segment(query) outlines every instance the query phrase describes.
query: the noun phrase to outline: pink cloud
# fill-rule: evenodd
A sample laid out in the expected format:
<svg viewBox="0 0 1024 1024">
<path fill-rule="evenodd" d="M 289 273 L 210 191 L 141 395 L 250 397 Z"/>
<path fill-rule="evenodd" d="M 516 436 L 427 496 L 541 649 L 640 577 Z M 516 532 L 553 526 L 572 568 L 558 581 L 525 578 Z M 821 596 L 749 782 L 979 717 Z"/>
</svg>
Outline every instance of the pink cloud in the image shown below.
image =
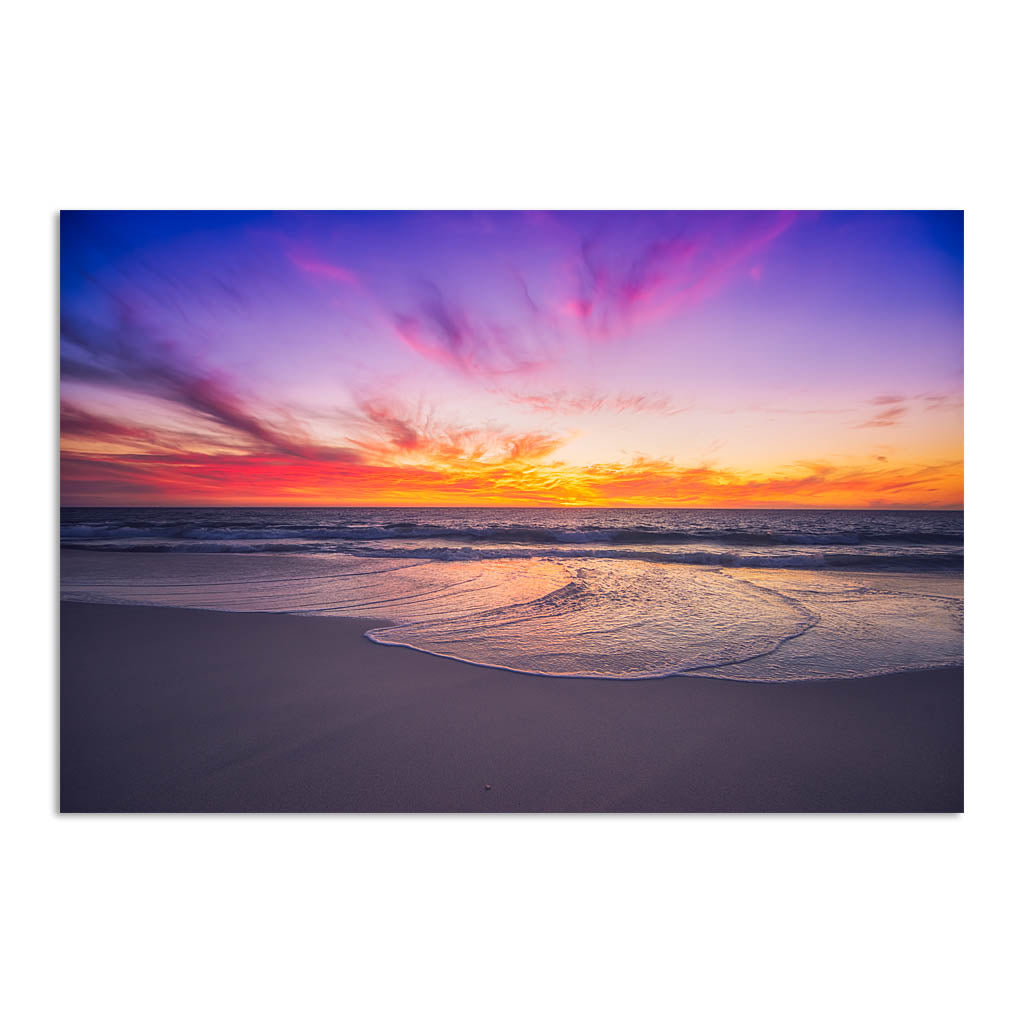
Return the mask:
<svg viewBox="0 0 1024 1024">
<path fill-rule="evenodd" d="M 907 400 L 902 396 L 896 395 L 880 395 L 868 400 L 867 405 L 879 407 L 879 411 L 868 419 L 854 425 L 856 429 L 887 427 L 895 426 L 902 421 L 909 408 L 903 403 Z"/>
<path fill-rule="evenodd" d="M 490 377 L 526 373 L 539 368 L 549 361 L 536 339 L 523 332 L 491 321 L 473 317 L 468 309 L 457 303 L 432 282 L 423 282 L 418 303 L 413 311 L 394 314 L 393 320 L 396 332 L 403 343 L 423 357 L 458 371 L 468 376 Z"/>
<path fill-rule="evenodd" d="M 684 409 L 675 406 L 667 395 L 660 393 L 634 393 L 600 394 L 593 392 L 570 393 L 565 391 L 524 394 L 506 394 L 505 399 L 514 404 L 527 406 L 536 412 L 553 415 L 587 414 L 603 411 L 617 414 L 626 413 L 655 413 L 668 416 L 676 415 Z"/>
<path fill-rule="evenodd" d="M 557 306 L 559 313 L 592 335 L 601 338 L 628 332 L 635 325 L 661 319 L 708 299 L 728 283 L 734 271 L 788 230 L 797 219 L 797 213 L 785 212 L 773 215 L 763 224 L 738 231 L 734 237 L 723 240 L 708 236 L 667 237 L 650 242 L 626 267 L 617 262 L 618 251 L 602 252 L 599 237 L 577 240 L 577 254 L 567 268 L 575 283 L 575 293 L 565 297 Z M 762 275 L 760 263 L 748 272 L 758 281 Z"/>
<path fill-rule="evenodd" d="M 355 286 L 359 284 L 359 279 L 355 272 L 345 267 L 314 259 L 303 258 L 289 253 L 289 259 L 299 269 L 312 275 L 331 280 L 338 283 Z"/>
</svg>

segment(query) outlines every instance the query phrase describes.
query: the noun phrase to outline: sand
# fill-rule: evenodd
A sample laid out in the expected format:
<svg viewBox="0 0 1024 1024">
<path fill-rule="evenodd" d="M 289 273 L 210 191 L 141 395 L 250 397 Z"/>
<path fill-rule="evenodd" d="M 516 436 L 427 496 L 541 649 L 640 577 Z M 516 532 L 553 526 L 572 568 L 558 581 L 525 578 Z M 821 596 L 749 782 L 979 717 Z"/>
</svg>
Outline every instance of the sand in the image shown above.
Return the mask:
<svg viewBox="0 0 1024 1024">
<path fill-rule="evenodd" d="M 687 677 L 623 682 L 547 678 L 477 667 L 404 649 L 375 645 L 362 635 L 375 621 L 61 603 L 61 812 L 238 812 L 487 812 L 962 811 L 963 796 L 963 670 L 945 669 L 861 679 L 766 685 Z"/>
</svg>

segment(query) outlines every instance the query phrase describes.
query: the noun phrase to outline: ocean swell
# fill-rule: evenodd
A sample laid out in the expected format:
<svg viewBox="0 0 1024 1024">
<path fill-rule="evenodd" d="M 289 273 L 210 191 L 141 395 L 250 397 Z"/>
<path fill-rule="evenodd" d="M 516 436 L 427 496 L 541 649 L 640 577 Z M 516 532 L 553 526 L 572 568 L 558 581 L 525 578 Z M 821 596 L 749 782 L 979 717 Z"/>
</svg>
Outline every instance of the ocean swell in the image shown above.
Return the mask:
<svg viewBox="0 0 1024 1024">
<path fill-rule="evenodd" d="M 61 545 L 65 548 L 118 552 L 156 553 L 217 553 L 342 554 L 368 558 L 419 559 L 446 562 L 470 562 L 511 559 L 611 559 L 699 566 L 786 568 L 844 568 L 955 569 L 963 566 L 962 552 L 945 549 L 907 548 L 820 551 L 782 550 L 743 552 L 704 549 L 696 547 L 679 550 L 660 550 L 656 548 L 524 546 L 375 546 L 340 542 L 271 540 L 251 541 L 126 539 L 87 542 L 68 540 Z"/>
<path fill-rule="evenodd" d="M 596 527 L 560 529 L 492 524 L 478 527 L 406 522 L 381 525 L 352 525 L 300 526 L 285 524 L 269 524 L 262 526 L 174 521 L 157 524 L 138 522 L 62 523 L 61 542 L 67 545 L 82 541 L 178 540 L 239 542 L 280 540 L 354 542 L 417 539 L 440 539 L 494 543 L 548 545 L 688 545 L 710 542 L 746 547 L 801 546 L 855 546 L 878 544 L 959 546 L 963 543 L 962 533 L 951 531 L 873 531 L 818 532 L 703 529 L 676 530 L 651 527 L 618 528 Z"/>
</svg>

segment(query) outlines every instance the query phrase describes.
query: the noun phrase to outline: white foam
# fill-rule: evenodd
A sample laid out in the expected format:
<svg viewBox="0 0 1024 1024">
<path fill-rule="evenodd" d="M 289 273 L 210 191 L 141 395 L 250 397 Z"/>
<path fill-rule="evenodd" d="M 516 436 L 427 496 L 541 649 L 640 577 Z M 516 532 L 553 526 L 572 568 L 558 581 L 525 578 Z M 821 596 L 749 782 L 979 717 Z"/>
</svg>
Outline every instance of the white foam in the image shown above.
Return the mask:
<svg viewBox="0 0 1024 1024">
<path fill-rule="evenodd" d="M 390 623 L 367 634 L 377 643 L 404 646 L 472 663 L 546 675 L 636 679 L 688 673 L 765 682 L 861 675 L 958 663 L 962 655 L 962 605 L 959 574 L 880 574 L 812 570 L 707 567 L 615 556 L 425 560 L 421 558 L 347 555 L 117 554 L 66 551 L 62 560 L 62 596 L 68 599 L 217 609 L 380 618 Z"/>
</svg>

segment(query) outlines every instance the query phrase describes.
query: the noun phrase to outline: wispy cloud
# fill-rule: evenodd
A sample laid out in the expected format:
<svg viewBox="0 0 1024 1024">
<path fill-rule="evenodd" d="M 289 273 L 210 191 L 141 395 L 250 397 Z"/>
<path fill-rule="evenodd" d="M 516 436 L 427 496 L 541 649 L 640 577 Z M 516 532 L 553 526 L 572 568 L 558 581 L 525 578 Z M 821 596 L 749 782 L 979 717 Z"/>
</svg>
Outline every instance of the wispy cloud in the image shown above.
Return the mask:
<svg viewBox="0 0 1024 1024">
<path fill-rule="evenodd" d="M 180 347 L 149 330 L 127 305 L 121 303 L 115 324 L 110 327 L 100 327 L 65 315 L 61 322 L 61 376 L 63 381 L 81 380 L 126 391 L 153 395 L 177 404 L 257 443 L 262 450 L 295 457 L 350 461 L 357 459 L 357 454 L 345 448 L 322 446 L 311 441 L 295 428 L 287 429 L 269 422 L 255 412 L 226 376 L 200 367 L 184 355 Z"/>
<path fill-rule="evenodd" d="M 393 322 L 399 338 L 412 350 L 424 358 L 449 367 L 467 376 L 491 377 L 519 374 L 540 368 L 550 360 L 537 339 L 518 329 L 475 315 L 466 307 L 459 304 L 432 282 L 422 282 L 419 288 L 419 299 L 410 309 L 393 313 Z"/>
<path fill-rule="evenodd" d="M 929 411 L 952 409 L 963 409 L 963 400 L 962 396 L 956 396 L 945 393 L 924 393 L 914 396 L 918 401 L 922 402 L 925 409 Z"/>
<path fill-rule="evenodd" d="M 590 391 L 575 393 L 567 391 L 554 391 L 544 393 L 524 394 L 508 393 L 503 396 L 505 400 L 513 404 L 526 406 L 538 413 L 553 415 L 582 415 L 600 412 L 623 413 L 654 413 L 671 417 L 683 411 L 684 407 L 675 405 L 669 397 L 662 393 L 633 393 L 603 394 Z"/>
<path fill-rule="evenodd" d="M 424 406 L 411 407 L 396 401 L 378 397 L 360 400 L 357 412 L 347 414 L 347 419 L 357 432 L 348 441 L 368 459 L 391 464 L 415 461 L 467 468 L 533 461 L 546 458 L 562 447 L 568 438 L 541 431 L 513 431 L 503 426 L 491 424 L 479 427 L 470 427 L 446 421 Z"/>
<path fill-rule="evenodd" d="M 575 291 L 560 304 L 560 311 L 592 336 L 607 337 L 626 331 L 637 323 L 662 318 L 710 297 L 725 284 L 736 270 L 748 270 L 746 263 L 792 226 L 798 216 L 792 212 L 769 215 L 726 235 L 690 229 L 654 239 L 625 261 L 618 245 L 604 247 L 599 232 L 578 241 L 572 274 L 576 282 Z"/>
<path fill-rule="evenodd" d="M 899 395 L 882 394 L 869 399 L 866 404 L 874 407 L 878 407 L 878 411 L 867 419 L 854 425 L 855 429 L 882 428 L 895 426 L 902 422 L 909 408 L 906 404 L 906 397 Z"/>
<path fill-rule="evenodd" d="M 867 400 L 864 404 L 879 410 L 868 418 L 852 425 L 855 429 L 892 427 L 902 424 L 909 413 L 915 410 L 919 413 L 939 413 L 963 408 L 963 398 L 945 393 L 923 393 L 910 397 L 898 394 L 882 394 Z"/>
<path fill-rule="evenodd" d="M 333 282 L 346 285 L 359 285 L 359 278 L 355 271 L 343 266 L 318 259 L 305 257 L 289 253 L 289 258 L 295 267 L 315 277 L 326 279 Z"/>
<path fill-rule="evenodd" d="M 749 273 L 748 263 L 792 226 L 796 213 L 770 213 L 728 224 L 729 231 L 706 226 L 666 229 L 644 241 L 605 236 L 599 227 L 583 236 L 571 222 L 559 220 L 557 215 L 535 216 L 531 222 L 546 242 L 563 250 L 560 270 L 548 269 L 543 275 L 510 268 L 505 284 L 520 311 L 517 316 L 498 317 L 487 306 L 458 299 L 452 290 L 426 278 L 409 283 L 413 296 L 402 304 L 377 297 L 382 313 L 402 342 L 412 351 L 463 376 L 492 379 L 525 374 L 558 363 L 571 348 L 571 340 L 608 341 L 628 335 L 637 326 L 669 317 L 714 295 L 735 276 Z M 310 272 L 349 284 L 354 280 L 353 272 L 323 260 L 292 260 Z"/>
<path fill-rule="evenodd" d="M 189 430 L 178 427 L 147 425 L 137 420 L 94 411 L 70 399 L 62 398 L 60 405 L 60 434 L 62 451 L 81 451 L 114 450 L 150 454 L 184 454 L 195 451 L 224 453 L 229 452 L 243 453 L 248 449 L 244 438 L 228 436 L 216 429 L 208 430 L 199 429 Z"/>
</svg>

